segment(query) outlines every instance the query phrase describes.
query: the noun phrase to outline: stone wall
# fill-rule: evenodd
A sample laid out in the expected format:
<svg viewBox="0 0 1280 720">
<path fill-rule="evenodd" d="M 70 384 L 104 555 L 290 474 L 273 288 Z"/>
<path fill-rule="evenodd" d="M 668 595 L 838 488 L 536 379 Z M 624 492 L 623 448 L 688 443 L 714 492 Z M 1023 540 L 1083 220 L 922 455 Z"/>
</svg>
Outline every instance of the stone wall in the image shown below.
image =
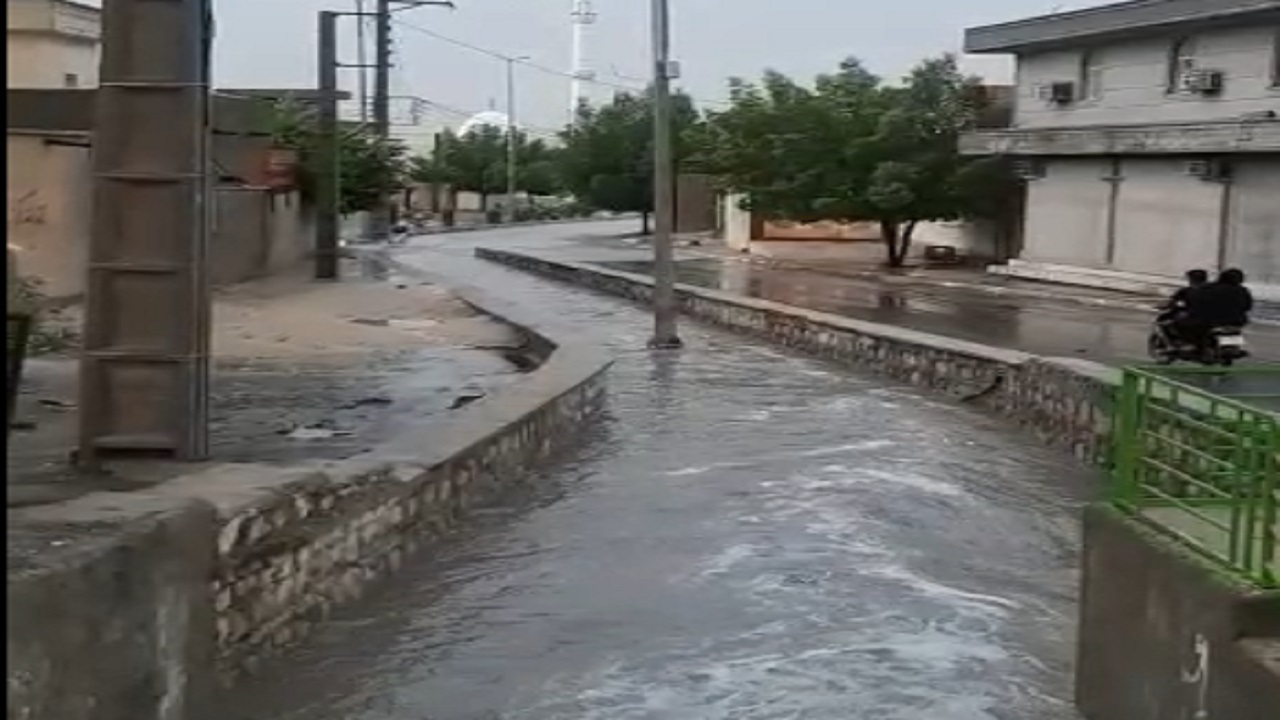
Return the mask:
<svg viewBox="0 0 1280 720">
<path fill-rule="evenodd" d="M 880 374 L 990 408 L 1026 426 L 1048 441 L 1069 448 L 1081 459 L 1092 462 L 1103 459 L 1109 430 L 1108 411 L 1118 383 L 1118 372 L 1101 364 L 1075 359 L 1041 358 L 1033 355 L 835 315 L 699 287 L 677 285 L 677 297 L 682 310 L 693 317 Z M 650 300 L 653 281 L 645 276 L 578 263 L 548 260 L 512 252 L 480 248 L 477 256 L 552 278 L 644 303 Z"/>
<path fill-rule="evenodd" d="M 468 289 L 461 292 L 465 301 L 513 324 L 525 340 L 525 351 L 541 361 L 540 367 L 474 403 L 352 459 L 290 468 L 262 465 L 222 465 L 139 492 L 91 494 L 71 503 L 9 511 L 9 718 L 25 720 L 180 720 L 200 707 L 213 677 L 228 682 L 301 639 L 334 608 L 355 598 L 461 519 L 469 509 L 515 489 L 533 468 L 576 446 L 603 405 L 608 358 L 593 348 L 556 342 L 567 335 L 520 320 L 524 311 Z M 31 539 L 15 545 L 15 527 Z"/>
</svg>

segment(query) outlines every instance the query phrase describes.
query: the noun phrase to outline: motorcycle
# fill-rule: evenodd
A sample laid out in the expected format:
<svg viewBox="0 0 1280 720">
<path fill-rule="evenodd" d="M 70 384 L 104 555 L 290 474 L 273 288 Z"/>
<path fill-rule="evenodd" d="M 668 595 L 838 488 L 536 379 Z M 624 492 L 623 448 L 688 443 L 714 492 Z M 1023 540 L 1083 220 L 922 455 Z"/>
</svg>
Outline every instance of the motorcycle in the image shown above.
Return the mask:
<svg viewBox="0 0 1280 720">
<path fill-rule="evenodd" d="M 1203 346 L 1177 337 L 1174 323 L 1157 319 L 1148 338 L 1148 352 L 1152 359 L 1163 366 L 1177 361 L 1196 362 L 1210 366 L 1230 367 L 1237 361 L 1249 356 L 1242 328 L 1227 326 L 1211 328 Z"/>
</svg>

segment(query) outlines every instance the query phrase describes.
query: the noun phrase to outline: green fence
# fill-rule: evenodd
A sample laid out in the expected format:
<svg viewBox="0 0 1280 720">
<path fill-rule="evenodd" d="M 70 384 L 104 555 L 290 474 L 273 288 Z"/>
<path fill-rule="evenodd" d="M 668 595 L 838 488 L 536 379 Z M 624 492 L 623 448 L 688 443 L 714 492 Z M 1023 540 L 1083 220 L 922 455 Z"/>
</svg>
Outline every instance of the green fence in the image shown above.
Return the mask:
<svg viewBox="0 0 1280 720">
<path fill-rule="evenodd" d="M 1228 370 L 1126 368 L 1113 431 L 1115 444 L 1111 497 L 1116 506 L 1254 583 L 1267 588 L 1280 586 L 1280 567 L 1277 563 L 1277 510 L 1280 505 L 1280 418 L 1272 408 L 1280 396 L 1280 364 Z"/>
</svg>

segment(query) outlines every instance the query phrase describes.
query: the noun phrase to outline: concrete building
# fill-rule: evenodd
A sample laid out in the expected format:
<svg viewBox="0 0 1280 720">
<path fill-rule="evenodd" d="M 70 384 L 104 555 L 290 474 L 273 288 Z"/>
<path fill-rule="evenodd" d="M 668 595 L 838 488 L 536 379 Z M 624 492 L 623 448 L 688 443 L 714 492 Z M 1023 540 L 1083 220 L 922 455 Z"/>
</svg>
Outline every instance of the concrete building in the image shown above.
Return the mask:
<svg viewBox="0 0 1280 720">
<path fill-rule="evenodd" d="M 97 86 L 101 27 L 101 11 L 97 8 L 70 0 L 7 0 L 7 88 L 70 88 L 93 87 Z"/>
<path fill-rule="evenodd" d="M 1136 0 L 967 30 L 966 52 L 1014 54 L 1017 60 L 1015 114 L 1012 128 L 974 132 L 962 141 L 964 153 L 1011 155 L 1028 181 L 1021 255 L 994 270 L 1022 277 L 1139 291 L 1162 290 L 1190 268 L 1244 268 L 1259 297 L 1280 298 L 1280 0 Z"/>
</svg>

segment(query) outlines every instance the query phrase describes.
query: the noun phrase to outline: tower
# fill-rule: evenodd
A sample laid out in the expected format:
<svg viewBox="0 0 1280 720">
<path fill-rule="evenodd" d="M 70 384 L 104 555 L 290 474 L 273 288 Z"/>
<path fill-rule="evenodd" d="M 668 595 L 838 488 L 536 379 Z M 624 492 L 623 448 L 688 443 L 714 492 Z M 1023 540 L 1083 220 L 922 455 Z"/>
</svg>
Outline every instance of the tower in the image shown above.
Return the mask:
<svg viewBox="0 0 1280 720">
<path fill-rule="evenodd" d="M 575 121 L 580 103 L 586 99 L 585 85 L 595 79 L 595 72 L 589 68 L 585 53 L 587 27 L 595 22 L 596 18 L 592 0 L 572 0 L 571 20 L 572 24 L 572 54 L 571 67 L 572 77 L 570 87 L 570 121 Z"/>
</svg>

